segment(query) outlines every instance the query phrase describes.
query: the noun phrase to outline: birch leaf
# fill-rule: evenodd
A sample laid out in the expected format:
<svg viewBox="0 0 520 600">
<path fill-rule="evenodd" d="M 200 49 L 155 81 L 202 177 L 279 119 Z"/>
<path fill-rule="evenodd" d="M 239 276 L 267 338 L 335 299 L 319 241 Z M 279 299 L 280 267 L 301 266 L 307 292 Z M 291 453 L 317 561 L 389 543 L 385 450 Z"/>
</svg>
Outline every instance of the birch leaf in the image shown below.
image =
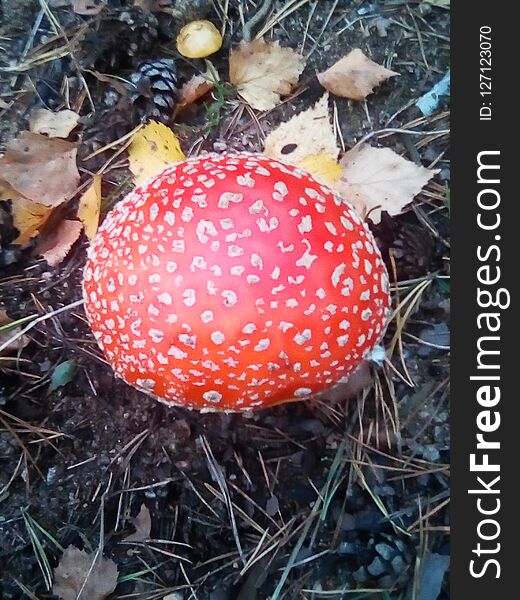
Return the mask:
<svg viewBox="0 0 520 600">
<path fill-rule="evenodd" d="M 267 42 L 260 38 L 248 43 L 242 42 L 238 49 L 232 52 L 229 61 L 229 74 L 231 84 L 235 86 L 241 97 L 252 107 L 258 110 L 269 110 L 273 108 L 280 102 L 281 96 L 288 96 L 296 84 L 305 66 L 305 59 L 291 48 L 280 47 L 278 42 Z"/>
<path fill-rule="evenodd" d="M 55 112 L 45 109 L 35 109 L 31 114 L 29 121 L 29 128 L 31 132 L 39 134 L 45 134 L 52 138 L 66 138 L 77 125 L 80 117 L 77 113 L 71 110 L 64 110 Z"/>
<path fill-rule="evenodd" d="M 390 77 L 398 75 L 396 72 L 389 70 L 368 58 L 360 49 L 354 49 L 328 69 L 318 75 L 318 80 L 325 89 L 335 95 L 355 100 L 364 100 L 373 90 L 378 85 Z"/>
<path fill-rule="evenodd" d="M 328 92 L 315 105 L 281 124 L 268 135 L 265 140 L 264 151 L 265 155 L 282 160 L 306 170 L 316 177 L 319 181 L 330 185 L 341 176 L 341 170 L 337 163 L 339 149 L 330 119 L 328 105 Z"/>
<path fill-rule="evenodd" d="M 129 148 L 129 155 L 130 169 L 133 174 L 136 186 L 150 177 L 159 173 L 170 164 L 184 160 L 185 156 L 181 148 L 179 140 L 173 131 L 162 123 L 152 121 L 136 132 Z"/>
<path fill-rule="evenodd" d="M 404 209 L 438 171 L 425 168 L 403 158 L 388 148 L 379 148 L 363 145 L 347 152 L 340 163 L 344 170 L 343 178 L 333 186 L 340 196 L 353 204 L 361 215 L 365 216 L 369 215 L 371 220 L 375 223 L 379 223 L 381 219 L 381 212 L 385 211 L 392 215 L 399 215 Z"/>
<path fill-rule="evenodd" d="M 20 196 L 13 200 L 12 211 L 13 225 L 18 230 L 19 234 L 17 238 L 12 242 L 22 246 L 26 246 L 32 238 L 38 235 L 43 228 L 49 217 L 52 211 L 51 207 L 36 203 Z"/>
<path fill-rule="evenodd" d="M 323 154 L 310 155 L 306 156 L 303 160 L 299 162 L 297 166 L 313 175 L 314 178 L 321 183 L 326 185 L 331 186 L 336 182 L 340 180 L 343 174 L 343 169 L 332 155 L 321 153 Z"/>
<path fill-rule="evenodd" d="M 143 503 L 138 514 L 132 521 L 135 527 L 136 531 L 125 538 L 125 541 L 130 542 L 141 542 L 149 538 L 150 538 L 151 527 L 152 525 L 150 511 Z"/>
<path fill-rule="evenodd" d="M 57 206 L 74 195 L 80 178 L 76 163 L 77 148 L 75 144 L 58 138 L 49 138 L 43 135 L 24 131 L 20 136 L 8 143 L 6 153 L 0 159 L 0 183 L 8 184 L 26 198 L 43 205 L 51 207 Z"/>
<path fill-rule="evenodd" d="M 58 227 L 40 240 L 37 249 L 37 253 L 41 255 L 47 262 L 51 266 L 55 266 L 61 263 L 67 255 L 73 245 L 78 239 L 81 233 L 82 225 L 79 221 L 71 220 L 63 220 Z"/>
<path fill-rule="evenodd" d="M 328 103 L 328 94 L 324 94 L 316 104 L 308 109 L 299 113 L 287 121 L 281 124 L 266 137 L 264 147 L 264 154 L 296 165 L 305 160 L 309 155 L 328 154 L 336 158 L 339 152 L 329 114 Z"/>
<path fill-rule="evenodd" d="M 77 214 L 78 217 L 82 223 L 86 234 L 89 240 L 92 240 L 98 230 L 101 200 L 101 175 L 94 175 L 92 183 L 80 199 Z"/>
<path fill-rule="evenodd" d="M 114 591 L 117 585 L 118 571 L 117 565 L 110 559 L 90 554 L 73 546 L 68 546 L 65 551 L 54 573 L 55 580 L 52 591 L 63 600 L 76 600 L 81 590 L 80 598 L 91 600 L 103 600 Z"/>
</svg>

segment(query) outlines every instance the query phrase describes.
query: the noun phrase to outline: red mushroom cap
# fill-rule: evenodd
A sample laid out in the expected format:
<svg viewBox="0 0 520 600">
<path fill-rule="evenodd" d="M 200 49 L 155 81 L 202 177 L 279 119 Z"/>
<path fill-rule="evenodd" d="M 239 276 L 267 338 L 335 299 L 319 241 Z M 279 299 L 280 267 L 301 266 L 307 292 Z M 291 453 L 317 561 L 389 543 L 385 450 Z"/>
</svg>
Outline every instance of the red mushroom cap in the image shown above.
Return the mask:
<svg viewBox="0 0 520 600">
<path fill-rule="evenodd" d="M 371 352 L 383 335 L 390 299 L 387 273 L 373 236 L 354 210 L 308 174 L 274 159 L 249 153 L 194 157 L 170 167 L 129 194 L 106 217 L 90 249 L 84 276 L 84 294 L 87 316 L 100 347 L 118 375 L 133 386 L 168 403 L 196 409 L 233 411 L 273 405 L 284 401 L 309 397 L 345 379 Z"/>
</svg>

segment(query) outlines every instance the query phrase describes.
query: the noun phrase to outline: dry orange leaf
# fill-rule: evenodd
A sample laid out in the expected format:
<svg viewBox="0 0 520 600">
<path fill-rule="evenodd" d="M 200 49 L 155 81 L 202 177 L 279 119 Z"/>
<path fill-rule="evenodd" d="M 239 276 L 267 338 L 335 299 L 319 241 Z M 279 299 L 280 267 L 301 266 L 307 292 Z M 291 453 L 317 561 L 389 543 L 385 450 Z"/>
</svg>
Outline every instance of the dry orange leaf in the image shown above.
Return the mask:
<svg viewBox="0 0 520 600">
<path fill-rule="evenodd" d="M 237 87 L 238 93 L 250 106 L 258 110 L 269 110 L 275 107 L 280 101 L 280 97 L 289 95 L 296 84 L 305 66 L 305 59 L 293 49 L 280 47 L 278 42 L 267 42 L 260 38 L 248 43 L 242 42 L 238 49 L 232 52 L 229 61 L 229 75 L 231 84 Z"/>
<path fill-rule="evenodd" d="M 75 144 L 58 138 L 49 138 L 43 135 L 24 131 L 20 136 L 8 143 L 5 155 L 0 158 L 0 183 L 8 184 L 21 195 L 40 204 L 52 207 L 60 204 L 74 195 L 80 178 L 76 163 L 77 148 Z"/>
<path fill-rule="evenodd" d="M 94 175 L 92 183 L 81 197 L 79 203 L 77 214 L 78 217 L 82 223 L 86 234 L 89 240 L 92 240 L 98 230 L 101 200 L 101 183 L 102 179 L 101 175 Z"/>
<path fill-rule="evenodd" d="M 180 91 L 179 101 L 177 107 L 177 112 L 192 104 L 210 92 L 214 87 L 214 82 L 209 79 L 207 75 L 194 75 L 188 82 L 184 84 Z"/>
<path fill-rule="evenodd" d="M 136 132 L 133 138 L 128 151 L 129 155 L 130 170 L 134 174 L 135 182 L 138 185 L 150 177 L 159 173 L 172 163 L 179 162 L 186 158 L 182 151 L 179 140 L 173 131 L 165 125 L 151 120 L 147 125 Z"/>
<path fill-rule="evenodd" d="M 378 148 L 367 145 L 363 145 L 347 152 L 340 163 L 344 170 L 344 176 L 333 187 L 341 197 L 353 204 L 360 214 L 365 217 L 369 214 L 371 220 L 375 223 L 379 223 L 381 219 L 381 212 L 385 211 L 392 215 L 400 214 L 438 170 L 430 170 L 403 158 L 388 148 Z"/>
<path fill-rule="evenodd" d="M 19 232 L 19 236 L 12 242 L 22 246 L 26 246 L 32 238 L 38 235 L 47 221 L 53 209 L 50 207 L 39 204 L 20 196 L 13 199 L 12 210 L 13 225 Z"/>
<path fill-rule="evenodd" d="M 354 49 L 328 69 L 318 75 L 318 79 L 323 87 L 333 94 L 339 96 L 355 100 L 364 100 L 373 90 L 378 85 L 390 77 L 398 75 L 396 72 L 389 70 L 373 61 L 369 58 L 359 49 Z"/>
<path fill-rule="evenodd" d="M 40 240 L 37 249 L 37 253 L 43 257 L 47 261 L 50 266 L 55 266 L 61 263 L 67 255 L 73 245 L 78 239 L 81 233 L 82 225 L 79 221 L 71 220 L 65 220 L 60 223 L 58 227 Z"/>
<path fill-rule="evenodd" d="M 20 194 L 6 182 L 0 179 L 0 201 L 12 200 L 20 196 Z"/>
<path fill-rule="evenodd" d="M 78 597 L 85 600 L 103 600 L 113 592 L 117 586 L 118 572 L 117 565 L 110 559 L 90 554 L 73 546 L 69 546 L 65 550 L 58 565 L 54 571 L 54 584 L 51 592 L 63 600 L 77 600 Z"/>
<path fill-rule="evenodd" d="M 80 117 L 77 113 L 71 110 L 64 110 L 55 112 L 45 109 L 37 109 L 31 112 L 29 123 L 29 130 L 34 133 L 45 134 L 52 138 L 66 138 L 77 125 Z"/>
<path fill-rule="evenodd" d="M 340 177 L 342 171 L 337 164 L 339 149 L 329 115 L 328 100 L 328 92 L 315 105 L 306 110 L 301 112 L 287 121 L 281 124 L 266 137 L 264 147 L 264 154 L 301 167 L 316 177 L 319 181 L 330 185 Z"/>
</svg>

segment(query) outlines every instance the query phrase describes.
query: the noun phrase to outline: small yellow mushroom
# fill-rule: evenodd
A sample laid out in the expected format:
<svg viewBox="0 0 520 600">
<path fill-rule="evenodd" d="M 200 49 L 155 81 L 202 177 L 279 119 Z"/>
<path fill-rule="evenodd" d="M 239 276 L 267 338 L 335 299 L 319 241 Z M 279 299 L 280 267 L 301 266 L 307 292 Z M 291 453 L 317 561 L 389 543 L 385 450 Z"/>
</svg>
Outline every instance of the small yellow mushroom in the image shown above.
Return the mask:
<svg viewBox="0 0 520 600">
<path fill-rule="evenodd" d="M 204 58 L 218 51 L 222 45 L 222 37 L 220 33 L 213 23 L 207 20 L 196 20 L 189 23 L 182 28 L 177 38 L 177 49 L 179 53 L 188 58 Z"/>
</svg>

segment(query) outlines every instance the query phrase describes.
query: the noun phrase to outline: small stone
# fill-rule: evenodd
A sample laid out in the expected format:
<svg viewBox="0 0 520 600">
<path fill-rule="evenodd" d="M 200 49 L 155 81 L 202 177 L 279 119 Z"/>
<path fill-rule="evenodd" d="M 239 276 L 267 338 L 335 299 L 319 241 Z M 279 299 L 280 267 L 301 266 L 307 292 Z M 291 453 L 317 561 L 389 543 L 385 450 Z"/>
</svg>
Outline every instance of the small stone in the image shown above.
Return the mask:
<svg viewBox="0 0 520 600">
<path fill-rule="evenodd" d="M 227 143 L 222 141 L 216 141 L 213 143 L 213 147 L 214 151 L 219 152 L 223 152 L 227 150 Z"/>
<path fill-rule="evenodd" d="M 439 451 L 437 447 L 432 445 L 428 445 L 423 448 L 423 450 L 422 455 L 425 460 L 432 462 L 436 462 L 440 459 L 440 455 Z"/>
</svg>

